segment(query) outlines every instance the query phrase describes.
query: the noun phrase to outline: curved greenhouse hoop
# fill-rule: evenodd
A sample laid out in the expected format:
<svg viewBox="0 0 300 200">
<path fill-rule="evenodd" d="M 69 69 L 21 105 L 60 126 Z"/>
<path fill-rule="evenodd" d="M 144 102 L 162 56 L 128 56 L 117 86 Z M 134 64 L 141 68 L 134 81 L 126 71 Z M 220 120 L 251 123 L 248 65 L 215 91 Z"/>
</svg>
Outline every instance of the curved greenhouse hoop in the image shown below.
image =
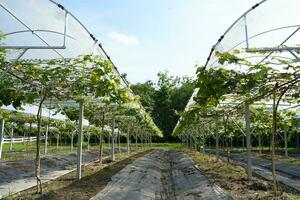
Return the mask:
<svg viewBox="0 0 300 200">
<path fill-rule="evenodd" d="M 213 47 L 212 47 L 206 62 L 204 66 L 206 68 L 211 58 L 212 54 L 215 49 L 215 48 L 224 38 L 228 33 L 239 21 L 240 20 L 244 17 L 249 13 L 259 6 L 267 1 L 268 0 L 263 0 L 253 6 L 249 9 L 243 14 L 233 22 L 233 24 L 229 26 L 229 27 L 218 40 Z"/>
<path fill-rule="evenodd" d="M 73 21 L 73 22 L 77 23 L 78 28 L 81 28 L 83 32 L 87 33 L 86 37 L 90 37 L 91 41 L 94 45 L 93 49 L 93 52 L 99 52 L 103 56 L 110 62 L 111 62 L 117 74 L 117 75 L 121 77 L 123 83 L 127 86 L 129 85 L 126 79 L 122 77 L 118 69 L 113 62 L 110 57 L 102 46 L 102 45 L 99 41 L 88 29 L 73 13 L 68 10 L 62 5 L 52 0 L 47 0 L 44 2 L 49 2 L 49 5 L 53 5 L 64 12 L 59 14 L 64 15 L 63 19 L 64 21 L 60 24 L 64 24 L 62 31 L 53 30 L 45 29 L 35 29 L 26 24 L 23 19 L 16 15 L 16 13 L 8 8 L 0 2 L 0 7 L 8 13 L 15 21 L 20 23 L 23 26 L 28 29 L 27 31 L 23 30 L 10 31 L 9 33 L 4 33 L 4 36 L 20 33 L 30 32 L 37 37 L 34 39 L 38 39 L 44 46 L 39 45 L 37 46 L 23 46 L 25 45 L 15 46 L 11 45 L 5 46 L 1 46 L 0 48 L 11 49 L 24 49 L 24 53 L 22 53 L 17 56 L 17 60 L 23 58 L 26 52 L 27 55 L 27 50 L 34 49 L 46 49 L 54 51 L 56 55 L 57 55 L 61 58 L 65 58 L 64 54 L 59 51 L 60 50 L 68 49 L 67 42 L 67 38 L 80 42 L 81 38 L 77 38 L 68 34 L 68 22 L 70 17 Z M 39 32 L 52 33 L 63 36 L 62 40 L 63 44 L 59 45 L 52 46 L 47 39 L 40 35 Z M 42 4 L 43 6 L 48 4 Z M 50 16 L 53 17 L 55 16 Z"/>
<path fill-rule="evenodd" d="M 38 29 L 36 30 L 32 30 L 35 32 L 45 32 L 52 33 L 60 35 L 64 35 L 65 34 L 57 31 L 47 30 Z M 4 34 L 3 36 L 5 37 L 11 35 L 22 33 L 27 32 L 33 32 L 29 30 L 22 30 L 20 31 L 16 31 Z M 65 36 L 74 40 L 78 40 L 77 39 L 69 35 L 67 35 Z"/>
</svg>

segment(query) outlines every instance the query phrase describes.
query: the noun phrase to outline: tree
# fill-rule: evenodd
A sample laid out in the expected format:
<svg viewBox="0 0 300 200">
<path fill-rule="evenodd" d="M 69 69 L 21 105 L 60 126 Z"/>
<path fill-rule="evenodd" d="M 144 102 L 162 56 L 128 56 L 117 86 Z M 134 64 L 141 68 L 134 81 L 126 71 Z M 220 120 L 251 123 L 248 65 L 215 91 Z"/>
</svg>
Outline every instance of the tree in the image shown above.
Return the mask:
<svg viewBox="0 0 300 200">
<path fill-rule="evenodd" d="M 192 93 L 194 88 L 194 84 L 191 78 L 185 77 L 182 78 L 170 76 L 167 71 L 163 72 L 158 72 L 158 80 L 156 84 L 150 81 L 146 81 L 145 83 L 139 83 L 131 86 L 133 92 L 141 97 L 141 102 L 148 112 L 149 111 L 155 122 L 158 126 L 164 133 L 164 139 L 159 141 L 169 142 L 178 141 L 171 134 L 179 118 L 178 113 L 183 111 L 186 104 Z"/>
<path fill-rule="evenodd" d="M 131 88 L 134 93 L 135 94 L 140 96 L 141 98 L 141 103 L 147 112 L 151 112 L 153 111 L 154 103 L 154 95 L 155 91 L 154 84 L 152 81 L 147 81 L 144 83 L 139 83 L 131 85 Z"/>
</svg>

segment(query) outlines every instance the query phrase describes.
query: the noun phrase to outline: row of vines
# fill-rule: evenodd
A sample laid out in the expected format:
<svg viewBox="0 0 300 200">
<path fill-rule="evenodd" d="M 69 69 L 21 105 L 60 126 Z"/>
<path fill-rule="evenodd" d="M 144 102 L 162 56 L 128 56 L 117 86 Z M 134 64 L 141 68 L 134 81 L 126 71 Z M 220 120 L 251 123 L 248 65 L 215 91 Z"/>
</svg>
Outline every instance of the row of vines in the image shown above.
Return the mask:
<svg viewBox="0 0 300 200">
<path fill-rule="evenodd" d="M 162 136 L 161 131 L 156 127 L 149 114 L 145 112 L 139 101 L 139 97 L 134 95 L 130 89 L 116 72 L 114 67 L 110 60 L 105 60 L 102 56 L 85 55 L 74 58 L 54 59 L 40 60 L 36 59 L 28 60 L 22 59 L 13 63 L 7 59 L 8 50 L 0 49 L 0 106 L 7 106 L 12 105 L 16 111 L 12 112 L 1 108 L 1 141 L 0 146 L 3 147 L 2 140 L 4 133 L 4 129 L 16 130 L 25 133 L 25 129 L 29 129 L 31 135 L 34 126 L 36 138 L 36 152 L 35 171 L 37 182 L 37 192 L 42 192 L 41 175 L 41 135 L 46 136 L 45 143 L 47 143 L 48 132 L 52 133 L 69 135 L 71 142 L 71 147 L 73 148 L 74 135 L 77 135 L 78 160 L 77 169 L 77 178 L 81 179 L 82 145 L 83 135 L 85 132 L 89 135 L 97 135 L 99 140 L 99 159 L 101 164 L 103 157 L 103 144 L 104 138 L 110 138 L 113 152 L 112 155 L 114 160 L 114 150 L 115 130 L 118 130 L 118 134 L 126 135 L 128 146 L 130 137 L 150 142 L 152 136 Z M 26 114 L 21 112 L 24 105 L 36 105 L 38 108 L 35 114 Z M 66 119 L 58 119 L 43 112 L 45 108 L 54 110 L 58 113 L 64 115 Z M 84 120 L 88 120 L 88 125 L 83 124 Z"/>
<path fill-rule="evenodd" d="M 283 145 L 285 150 L 285 156 L 288 156 L 288 142 L 298 141 L 297 145 L 299 146 L 300 121 L 298 107 L 300 101 L 299 97 L 300 93 L 300 67 L 294 60 L 281 58 L 272 58 L 272 62 L 257 63 L 253 63 L 246 59 L 241 58 L 239 50 L 231 54 L 227 52 L 224 53 L 216 52 L 216 56 L 218 60 L 217 65 L 208 69 L 201 66 L 198 67 L 197 72 L 196 89 L 184 113 L 181 114 L 181 118 L 172 134 L 180 137 L 183 142 L 190 146 L 201 146 L 204 152 L 207 145 L 212 149 L 211 142 L 215 144 L 215 153 L 218 160 L 219 158 L 219 149 L 222 141 L 224 150 L 227 154 L 228 162 L 230 153 L 234 147 L 247 147 L 247 170 L 248 178 L 251 182 L 252 170 L 251 156 L 252 154 L 252 145 L 256 144 L 261 152 L 264 145 L 269 145 L 272 159 L 272 166 L 273 186 L 275 193 L 278 189 L 276 177 L 275 164 L 275 150 L 279 145 L 279 141 L 283 141 Z M 275 69 L 273 65 L 282 67 L 279 69 Z"/>
</svg>

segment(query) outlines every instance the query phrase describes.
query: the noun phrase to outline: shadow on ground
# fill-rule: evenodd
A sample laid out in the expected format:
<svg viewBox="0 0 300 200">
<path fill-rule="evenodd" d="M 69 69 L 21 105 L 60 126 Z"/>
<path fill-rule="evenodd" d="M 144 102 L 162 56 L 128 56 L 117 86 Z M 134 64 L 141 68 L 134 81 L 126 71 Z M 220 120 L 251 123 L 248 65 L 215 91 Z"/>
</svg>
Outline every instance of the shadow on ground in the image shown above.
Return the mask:
<svg viewBox="0 0 300 200">
<path fill-rule="evenodd" d="M 139 153 L 132 156 L 116 162 L 109 162 L 109 161 L 101 166 L 97 162 L 83 168 L 82 174 L 83 178 L 78 181 L 75 180 L 76 174 L 74 171 L 50 182 L 43 184 L 44 193 L 43 195 L 35 194 L 35 189 L 34 187 L 24 191 L 15 196 L 8 198 L 9 199 L 42 199 L 40 200 L 49 199 L 53 199 L 57 200 L 62 199 L 74 199 L 78 200 L 85 199 L 89 199 L 94 196 L 100 191 L 111 181 L 111 177 L 117 173 L 126 166 L 131 163 L 137 158 L 144 155 L 150 151 L 150 150 Z"/>
</svg>

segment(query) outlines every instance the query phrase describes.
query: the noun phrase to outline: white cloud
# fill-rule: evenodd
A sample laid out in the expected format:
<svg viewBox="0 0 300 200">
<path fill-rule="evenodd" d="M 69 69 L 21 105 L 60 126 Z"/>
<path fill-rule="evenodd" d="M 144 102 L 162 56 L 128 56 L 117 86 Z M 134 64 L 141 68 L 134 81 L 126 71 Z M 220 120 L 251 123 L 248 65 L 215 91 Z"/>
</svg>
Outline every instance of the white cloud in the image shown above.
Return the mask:
<svg viewBox="0 0 300 200">
<path fill-rule="evenodd" d="M 139 45 L 139 42 L 137 38 L 136 37 L 127 35 L 119 32 L 113 31 L 114 32 L 109 32 L 108 34 L 109 38 L 110 38 L 116 41 L 126 45 L 130 45 L 132 46 Z"/>
</svg>

